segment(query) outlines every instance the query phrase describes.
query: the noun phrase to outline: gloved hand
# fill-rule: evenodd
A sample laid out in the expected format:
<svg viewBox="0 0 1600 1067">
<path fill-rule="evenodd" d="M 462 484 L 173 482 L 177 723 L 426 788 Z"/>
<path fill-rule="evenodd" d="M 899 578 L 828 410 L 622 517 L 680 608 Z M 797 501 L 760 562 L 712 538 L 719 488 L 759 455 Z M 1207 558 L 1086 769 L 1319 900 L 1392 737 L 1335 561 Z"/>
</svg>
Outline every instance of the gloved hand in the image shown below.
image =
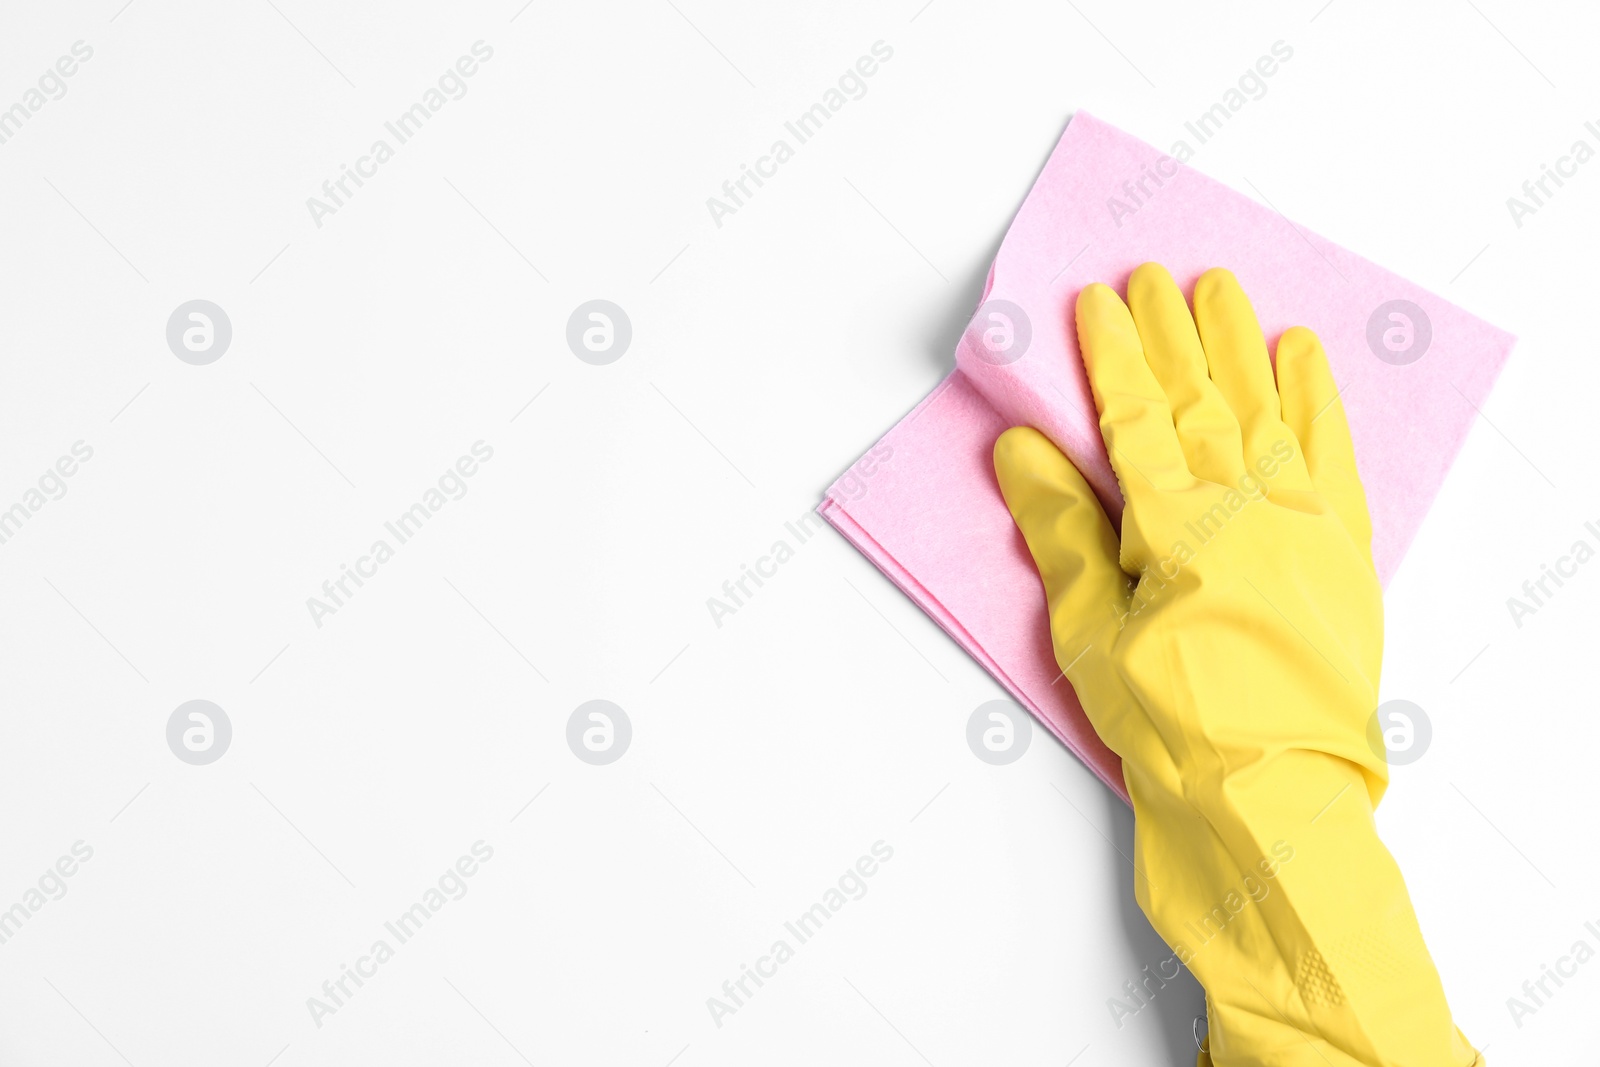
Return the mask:
<svg viewBox="0 0 1600 1067">
<path fill-rule="evenodd" d="M 1318 338 L 1297 326 L 1278 341 L 1276 379 L 1254 311 L 1230 272 L 1209 270 L 1195 286 L 1193 317 L 1166 269 L 1146 263 L 1129 280 L 1127 306 L 1103 284 L 1082 290 L 1076 308 L 1078 336 L 1108 452 L 1126 501 L 1119 538 L 1079 471 L 1031 427 L 1010 429 L 995 443 L 995 466 L 1002 493 L 1042 575 L 1057 659 L 1100 737 L 1121 756 L 1136 818 L 1136 888 L 1144 913 L 1208 992 L 1209 1046 L 1199 1063 L 1227 1067 L 1469 1067 L 1483 1062 L 1454 1025 L 1397 865 L 1377 836 L 1372 813 L 1389 780 L 1382 745 L 1369 734 L 1382 654 L 1382 598 L 1370 551 L 1371 527 L 1343 409 Z"/>
</svg>

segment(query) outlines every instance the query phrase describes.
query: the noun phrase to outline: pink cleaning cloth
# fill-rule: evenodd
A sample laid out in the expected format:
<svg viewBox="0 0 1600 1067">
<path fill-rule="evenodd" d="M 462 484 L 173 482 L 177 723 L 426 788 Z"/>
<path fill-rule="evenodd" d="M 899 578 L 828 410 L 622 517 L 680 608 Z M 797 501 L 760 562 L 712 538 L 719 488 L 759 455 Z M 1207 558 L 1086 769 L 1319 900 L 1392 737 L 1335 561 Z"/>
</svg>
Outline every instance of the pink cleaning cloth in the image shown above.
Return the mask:
<svg viewBox="0 0 1600 1067">
<path fill-rule="evenodd" d="M 957 369 L 830 487 L 819 511 L 1120 796 L 1127 799 L 1118 757 L 1099 740 L 1054 659 L 1043 591 L 1031 559 L 998 490 L 991 459 L 994 440 L 1009 426 L 1031 424 L 1052 439 L 1085 475 L 1117 524 L 1123 504 L 1105 452 L 1072 323 L 1072 312 L 1079 289 L 1098 280 L 1124 292 L 1130 271 L 1147 260 L 1163 263 L 1187 293 L 1206 268 L 1231 268 L 1252 302 L 1271 349 L 1289 325 L 1306 325 L 1321 337 L 1343 397 L 1373 520 L 1375 562 L 1385 585 L 1404 556 L 1514 342 L 1511 336 L 1081 111 L 1073 118 L 1007 232 L 977 310 L 956 349 Z"/>
</svg>

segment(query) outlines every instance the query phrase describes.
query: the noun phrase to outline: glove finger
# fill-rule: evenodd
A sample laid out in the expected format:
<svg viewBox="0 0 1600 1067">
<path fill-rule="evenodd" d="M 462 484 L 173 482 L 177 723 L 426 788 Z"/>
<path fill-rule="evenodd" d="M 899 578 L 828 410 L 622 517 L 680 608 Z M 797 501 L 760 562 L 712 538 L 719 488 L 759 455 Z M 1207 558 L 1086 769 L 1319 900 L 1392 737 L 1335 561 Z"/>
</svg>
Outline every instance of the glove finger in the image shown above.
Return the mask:
<svg viewBox="0 0 1600 1067">
<path fill-rule="evenodd" d="M 1209 375 L 1205 352 L 1185 298 L 1168 271 L 1158 263 L 1145 263 L 1134 271 L 1128 283 L 1128 304 L 1148 363 L 1168 400 L 1178 436 L 1188 467 L 1198 478 L 1230 486 L 1237 484 L 1245 471 L 1241 430 L 1235 415 Z"/>
<path fill-rule="evenodd" d="M 1303 327 L 1292 327 L 1281 336 L 1277 349 L 1276 371 L 1284 421 L 1300 443 L 1315 491 L 1329 502 L 1356 543 L 1370 552 L 1372 526 L 1345 412 L 1323 348 L 1316 334 Z"/>
<path fill-rule="evenodd" d="M 1126 703 L 1104 692 L 1110 676 L 1107 657 L 1114 634 L 1127 616 L 1131 601 L 1131 581 L 1118 564 L 1118 540 L 1101 505 L 1078 470 L 1047 438 L 1031 427 L 1014 427 L 1001 435 L 994 446 L 994 467 L 1003 497 L 1038 569 L 1046 594 L 1056 657 L 1098 730 L 1101 726 L 1095 715 Z"/>
<path fill-rule="evenodd" d="M 1269 489 L 1303 491 L 1311 489 L 1311 479 L 1294 438 L 1282 420 L 1279 396 L 1262 332 L 1252 307 L 1232 272 L 1215 267 L 1201 276 L 1194 292 L 1195 320 L 1208 361 L 1211 377 L 1233 411 L 1241 427 L 1245 464 L 1265 480 Z"/>
<path fill-rule="evenodd" d="M 1145 359 L 1136 326 L 1126 306 L 1111 288 L 1098 283 L 1085 287 L 1078 296 L 1075 316 L 1080 348 L 1098 412 L 1102 437 L 1129 508 L 1138 511 L 1139 500 L 1155 492 L 1185 488 L 1193 481 L 1180 446 L 1167 399 Z"/>
</svg>

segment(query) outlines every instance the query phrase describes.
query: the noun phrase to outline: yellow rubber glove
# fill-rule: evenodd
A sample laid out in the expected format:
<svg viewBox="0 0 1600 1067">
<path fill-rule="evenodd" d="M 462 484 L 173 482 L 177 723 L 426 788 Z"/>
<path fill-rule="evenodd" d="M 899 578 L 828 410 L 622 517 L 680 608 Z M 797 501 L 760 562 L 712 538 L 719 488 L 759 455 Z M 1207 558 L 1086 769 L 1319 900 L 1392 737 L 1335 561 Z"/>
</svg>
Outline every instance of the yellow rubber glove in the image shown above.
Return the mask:
<svg viewBox="0 0 1600 1067">
<path fill-rule="evenodd" d="M 1120 539 L 1081 474 L 1033 428 L 1009 429 L 994 446 L 997 480 L 1043 579 L 1057 659 L 1101 738 L 1121 756 L 1136 818 L 1136 888 L 1145 915 L 1208 991 L 1209 1047 L 1198 1062 L 1223 1067 L 1469 1067 L 1483 1062 L 1454 1025 L 1397 865 L 1377 836 L 1373 812 L 1389 780 L 1385 755 L 1368 731 L 1377 696 L 1383 637 L 1381 591 L 1370 553 L 1371 527 L 1345 416 L 1319 340 L 1303 327 L 1286 331 L 1278 345 L 1276 378 L 1252 307 L 1229 271 L 1209 270 L 1195 286 L 1193 315 L 1166 269 L 1146 263 L 1129 278 L 1128 305 L 1103 284 L 1082 290 L 1076 308 L 1078 335 L 1105 442 L 1126 501 Z"/>
</svg>

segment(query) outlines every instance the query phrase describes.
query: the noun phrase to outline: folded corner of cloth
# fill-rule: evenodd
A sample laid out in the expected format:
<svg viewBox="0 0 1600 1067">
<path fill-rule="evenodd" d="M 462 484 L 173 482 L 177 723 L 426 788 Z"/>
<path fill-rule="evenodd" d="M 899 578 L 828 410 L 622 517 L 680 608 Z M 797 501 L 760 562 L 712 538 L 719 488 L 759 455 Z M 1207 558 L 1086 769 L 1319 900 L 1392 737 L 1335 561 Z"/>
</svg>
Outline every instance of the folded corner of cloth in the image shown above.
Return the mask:
<svg viewBox="0 0 1600 1067">
<path fill-rule="evenodd" d="M 1116 522 L 1122 501 L 1103 446 L 1069 311 L 1082 287 L 1098 280 L 1122 290 L 1132 269 L 1149 260 L 1163 263 L 1186 292 L 1209 267 L 1228 267 L 1248 293 L 1271 348 L 1290 325 L 1307 326 L 1321 337 L 1346 408 L 1374 526 L 1373 554 L 1380 577 L 1387 584 L 1419 527 L 1513 345 L 1511 335 L 1313 233 L 1082 110 L 1073 117 L 1006 233 L 980 302 L 956 348 L 956 369 L 831 486 L 818 510 L 1115 792 L 1127 799 L 1119 760 L 1097 737 L 1055 661 L 1040 580 L 995 483 L 991 460 L 993 441 L 1011 425 L 1032 425 L 1050 437 L 1083 472 Z"/>
</svg>

